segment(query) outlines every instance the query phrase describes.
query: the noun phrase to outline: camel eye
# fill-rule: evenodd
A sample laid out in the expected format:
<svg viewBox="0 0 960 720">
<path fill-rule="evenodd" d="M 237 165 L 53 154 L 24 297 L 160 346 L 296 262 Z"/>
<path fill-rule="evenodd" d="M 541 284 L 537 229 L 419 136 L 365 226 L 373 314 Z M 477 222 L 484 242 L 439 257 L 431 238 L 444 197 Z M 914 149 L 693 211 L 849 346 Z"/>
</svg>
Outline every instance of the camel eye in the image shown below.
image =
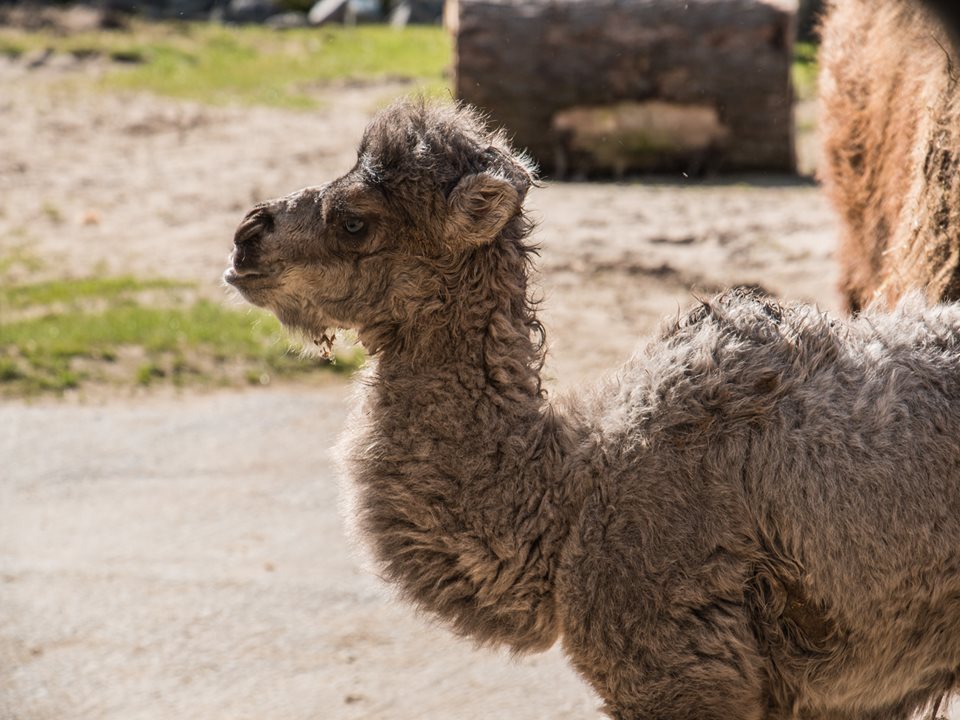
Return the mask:
<svg viewBox="0 0 960 720">
<path fill-rule="evenodd" d="M 358 218 L 351 218 L 344 221 L 343 227 L 346 232 L 350 234 L 356 234 L 360 232 L 364 229 L 365 225 L 364 221 Z"/>
</svg>

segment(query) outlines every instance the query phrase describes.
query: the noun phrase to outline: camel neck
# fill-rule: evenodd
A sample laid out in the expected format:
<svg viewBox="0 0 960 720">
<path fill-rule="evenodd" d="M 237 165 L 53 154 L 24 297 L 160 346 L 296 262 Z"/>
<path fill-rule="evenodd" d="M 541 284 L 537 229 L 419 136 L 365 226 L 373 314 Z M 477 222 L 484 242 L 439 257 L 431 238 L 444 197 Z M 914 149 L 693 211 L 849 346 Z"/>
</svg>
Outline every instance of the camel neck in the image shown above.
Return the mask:
<svg viewBox="0 0 960 720">
<path fill-rule="evenodd" d="M 533 252 L 518 239 L 501 238 L 494 245 L 435 261 L 430 282 L 423 282 L 418 289 L 420 296 L 405 305 L 389 321 L 361 329 L 360 335 L 365 345 L 380 356 L 380 376 L 384 382 L 402 382 L 412 377 L 428 378 L 456 373 L 468 389 L 480 389 L 522 404 L 540 405 L 541 390 L 539 373 L 542 363 L 542 328 L 536 316 L 536 304 L 528 295 L 529 256 Z"/>
<path fill-rule="evenodd" d="M 520 322 L 496 316 L 473 329 L 449 328 L 433 334 L 413 350 L 405 348 L 383 352 L 378 365 L 378 382 L 386 390 L 440 384 L 448 391 L 473 404 L 485 399 L 500 407 L 509 407 L 511 412 L 538 413 L 547 405 L 540 383 L 541 355 L 529 332 Z"/>
<path fill-rule="evenodd" d="M 417 364 L 412 358 L 388 354 L 381 358 L 368 392 L 362 427 L 348 453 L 348 468 L 356 485 L 361 528 L 382 566 L 382 573 L 417 604 L 444 617 L 461 633 L 482 641 L 503 642 L 517 650 L 542 649 L 553 643 L 558 633 L 554 587 L 561 549 L 576 514 L 567 467 L 573 441 L 568 422 L 551 408 L 539 389 L 537 351 L 522 323 L 511 325 L 495 318 L 500 327 L 489 326 L 475 336 L 464 334 L 461 361 L 444 365 L 432 362 Z"/>
</svg>

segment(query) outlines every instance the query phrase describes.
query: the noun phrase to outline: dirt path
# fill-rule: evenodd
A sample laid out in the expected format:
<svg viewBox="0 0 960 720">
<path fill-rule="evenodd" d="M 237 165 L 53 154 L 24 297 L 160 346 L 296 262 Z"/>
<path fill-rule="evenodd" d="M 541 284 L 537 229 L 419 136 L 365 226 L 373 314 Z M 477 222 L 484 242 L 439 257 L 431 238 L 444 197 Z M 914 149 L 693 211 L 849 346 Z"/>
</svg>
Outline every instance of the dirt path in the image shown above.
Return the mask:
<svg viewBox="0 0 960 720">
<path fill-rule="evenodd" d="M 556 652 L 517 661 L 458 640 L 397 604 L 354 558 L 337 513 L 336 482 L 329 452 L 350 404 L 349 387 L 334 380 L 317 387 L 101 401 L 10 403 L 0 407 L 0 719 L 350 719 L 593 718 L 597 703 Z M 329 179 L 349 167 L 360 130 L 372 111 L 395 87 L 342 88 L 316 113 L 210 108 L 149 98 L 78 95 L 50 84 L 79 69 L 51 67 L 31 74 L 18 65 L 0 65 L 0 124 L 0 252 L 19 248 L 46 260 L 42 273 L 57 276 L 103 272 L 190 278 L 212 297 L 224 297 L 218 283 L 234 226 L 251 202 Z M 704 293 L 733 283 L 757 283 L 780 295 L 834 307 L 833 220 L 815 186 L 773 180 L 704 185 L 678 179 L 666 183 L 549 185 L 532 193 L 531 203 L 541 218 L 542 285 L 551 352 L 547 370 L 549 386 L 558 391 L 596 378 L 629 354 L 639 338 L 691 301 L 691 287 Z"/>
<path fill-rule="evenodd" d="M 357 565 L 341 529 L 329 449 L 347 409 L 349 390 L 340 384 L 305 392 L 300 388 L 93 406 L 37 405 L 0 407 L 0 457 L 4 457 L 0 573 L 0 695 L 7 703 L 5 718 L 250 718 L 543 718 L 532 697 L 550 697 L 551 718 L 588 718 L 594 702 L 556 652 L 516 663 L 499 653 L 475 650 L 392 601 L 384 587 Z"/>
</svg>

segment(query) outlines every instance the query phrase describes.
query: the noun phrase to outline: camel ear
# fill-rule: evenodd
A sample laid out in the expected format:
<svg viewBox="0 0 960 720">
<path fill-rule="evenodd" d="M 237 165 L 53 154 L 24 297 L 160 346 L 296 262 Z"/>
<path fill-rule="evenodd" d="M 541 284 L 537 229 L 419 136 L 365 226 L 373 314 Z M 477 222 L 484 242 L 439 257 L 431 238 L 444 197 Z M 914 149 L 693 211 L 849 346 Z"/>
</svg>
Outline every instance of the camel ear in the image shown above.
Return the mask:
<svg viewBox="0 0 960 720">
<path fill-rule="evenodd" d="M 521 210 L 522 198 L 516 187 L 508 179 L 486 172 L 464 175 L 448 197 L 448 213 L 445 228 L 445 234 L 448 241 L 460 245 L 477 246 L 493 241 L 504 227 Z"/>
</svg>

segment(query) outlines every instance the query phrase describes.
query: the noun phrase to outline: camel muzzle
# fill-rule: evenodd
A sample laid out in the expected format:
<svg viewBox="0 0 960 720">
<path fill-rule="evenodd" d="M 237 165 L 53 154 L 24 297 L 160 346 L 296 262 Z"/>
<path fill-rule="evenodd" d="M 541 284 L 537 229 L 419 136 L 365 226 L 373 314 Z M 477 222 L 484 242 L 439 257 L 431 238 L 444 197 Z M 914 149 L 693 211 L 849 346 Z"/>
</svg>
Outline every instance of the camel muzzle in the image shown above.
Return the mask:
<svg viewBox="0 0 960 720">
<path fill-rule="evenodd" d="M 234 240 L 234 250 L 232 256 L 232 268 L 235 274 L 239 276 L 258 274 L 259 268 L 261 242 L 264 236 L 274 229 L 274 219 L 271 213 L 263 206 L 259 206 L 250 211 L 241 222 L 235 233 Z"/>
</svg>

